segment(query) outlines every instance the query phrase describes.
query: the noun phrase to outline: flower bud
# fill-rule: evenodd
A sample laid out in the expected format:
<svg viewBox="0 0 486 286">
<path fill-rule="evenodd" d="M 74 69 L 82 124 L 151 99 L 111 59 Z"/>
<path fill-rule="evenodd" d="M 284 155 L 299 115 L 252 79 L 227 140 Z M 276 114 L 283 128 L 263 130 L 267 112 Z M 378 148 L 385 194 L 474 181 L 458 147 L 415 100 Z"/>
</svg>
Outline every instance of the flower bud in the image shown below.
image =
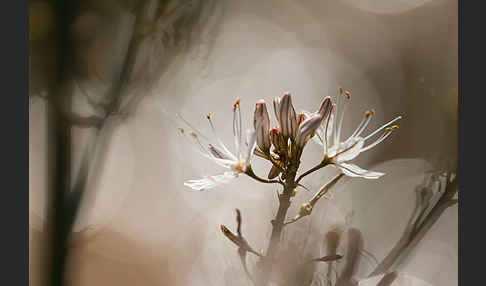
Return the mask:
<svg viewBox="0 0 486 286">
<path fill-rule="evenodd" d="M 268 175 L 268 179 L 271 179 L 269 180 L 276 178 L 280 173 L 281 172 L 280 169 L 275 166 L 272 166 L 270 170 Z"/>
<path fill-rule="evenodd" d="M 271 141 L 274 146 L 278 151 L 280 147 L 280 132 L 278 127 L 276 128 L 272 128 L 270 131 L 270 135 Z"/>
<path fill-rule="evenodd" d="M 278 123 L 280 124 L 280 118 L 279 114 L 280 110 L 280 101 L 281 101 L 280 97 L 275 97 L 273 101 L 274 110 L 276 118 Z"/>
<path fill-rule="evenodd" d="M 270 121 L 265 101 L 261 100 L 256 103 L 255 107 L 254 116 L 254 125 L 256 133 L 256 141 L 259 148 L 264 152 L 268 152 L 270 148 L 271 144 L 269 133 L 270 125 Z"/>
<path fill-rule="evenodd" d="M 280 102 L 279 114 L 280 124 L 284 138 L 295 138 L 297 134 L 298 128 L 296 115 L 295 110 L 293 106 L 290 93 L 285 93 L 282 98 Z"/>
<path fill-rule="evenodd" d="M 314 134 L 317 128 L 319 128 L 323 118 L 320 114 L 314 114 L 303 122 L 302 123 L 299 127 L 298 133 L 296 139 L 296 143 L 300 146 L 304 146 L 307 142 Z"/>
<path fill-rule="evenodd" d="M 298 114 L 297 117 L 297 124 L 300 126 L 301 123 L 307 119 L 307 115 L 304 113 L 302 112 Z"/>
<path fill-rule="evenodd" d="M 320 114 L 324 120 L 325 119 L 330 115 L 331 108 L 332 110 L 332 104 L 331 99 L 329 96 L 325 98 L 321 104 L 320 109 L 319 107 L 318 114 Z"/>
</svg>

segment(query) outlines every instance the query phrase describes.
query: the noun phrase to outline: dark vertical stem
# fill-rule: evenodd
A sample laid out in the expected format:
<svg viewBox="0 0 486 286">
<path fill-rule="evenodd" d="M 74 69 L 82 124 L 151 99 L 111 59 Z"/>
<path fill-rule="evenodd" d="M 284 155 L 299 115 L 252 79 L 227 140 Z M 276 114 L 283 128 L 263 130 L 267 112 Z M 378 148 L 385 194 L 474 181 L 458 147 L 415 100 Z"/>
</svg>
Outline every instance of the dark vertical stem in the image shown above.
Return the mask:
<svg viewBox="0 0 486 286">
<path fill-rule="evenodd" d="M 63 92 L 62 86 L 65 81 L 68 66 L 70 50 L 69 37 L 69 31 L 74 15 L 73 2 L 66 0 L 57 0 L 51 2 L 55 12 L 56 33 L 55 37 L 56 45 L 56 64 L 55 79 L 53 89 L 53 101 L 48 101 L 48 169 L 49 211 L 48 215 L 49 243 L 47 247 L 48 259 L 47 268 L 48 266 L 46 281 L 47 285 L 59 286 L 64 284 L 65 280 L 64 273 L 66 263 L 67 249 L 67 239 L 70 229 L 66 220 L 65 211 L 65 202 L 71 182 L 71 127 L 68 121 L 62 116 L 64 107 L 69 112 L 71 100 L 70 95 Z"/>
<path fill-rule="evenodd" d="M 51 146 L 49 157 L 52 163 L 50 170 L 52 174 L 50 187 L 51 191 L 50 226 L 50 244 L 48 250 L 50 257 L 48 277 L 48 285 L 64 285 L 64 270 L 66 262 L 66 241 L 69 234 L 67 227 L 64 204 L 70 183 L 70 158 L 71 152 L 70 148 L 71 144 L 70 128 L 68 124 L 60 119 L 57 112 L 51 107 L 49 113 L 50 140 Z"/>
<path fill-rule="evenodd" d="M 279 196 L 279 207 L 276 215 L 274 220 L 272 220 L 272 231 L 270 240 L 268 248 L 266 254 L 263 270 L 263 274 L 261 282 L 261 286 L 267 285 L 271 275 L 276 254 L 278 251 L 281 235 L 286 217 L 287 211 L 291 204 L 290 199 L 292 197 L 292 193 L 296 185 L 295 180 L 296 173 L 300 163 L 299 159 L 294 161 L 295 162 L 291 162 L 289 168 L 286 173 L 286 178 L 283 192 Z"/>
</svg>

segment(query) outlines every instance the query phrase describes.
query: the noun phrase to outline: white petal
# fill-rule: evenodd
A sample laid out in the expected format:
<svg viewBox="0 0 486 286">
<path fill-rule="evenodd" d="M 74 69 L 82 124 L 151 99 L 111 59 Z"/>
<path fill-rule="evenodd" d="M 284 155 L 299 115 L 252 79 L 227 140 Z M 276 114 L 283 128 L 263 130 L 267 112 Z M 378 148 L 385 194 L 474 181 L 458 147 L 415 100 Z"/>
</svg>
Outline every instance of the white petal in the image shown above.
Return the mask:
<svg viewBox="0 0 486 286">
<path fill-rule="evenodd" d="M 383 125 L 367 136 L 366 135 L 365 140 L 367 140 L 378 133 L 384 129 L 388 127 L 394 123 L 402 118 L 403 117 L 399 116 L 397 117 Z"/>
<path fill-rule="evenodd" d="M 179 123 L 184 126 L 183 133 L 179 132 L 179 134 L 185 137 L 189 142 L 192 147 L 199 153 L 206 157 L 211 159 L 215 158 L 214 154 L 211 152 L 210 147 L 211 145 L 215 146 L 220 145 L 221 148 L 218 148 L 218 151 L 222 154 L 224 154 L 226 159 L 237 160 L 237 158 L 232 154 L 231 154 L 221 141 L 216 135 L 213 127 L 211 123 L 211 128 L 213 128 L 213 137 L 212 139 L 201 132 L 193 126 L 186 120 L 182 116 L 178 114 L 177 116 L 182 120 Z M 192 132 L 196 135 L 194 136 L 189 134 Z M 216 139 L 216 142 L 213 140 Z"/>
<path fill-rule="evenodd" d="M 316 136 L 313 137 L 314 142 L 324 147 L 324 151 L 327 152 L 327 147 L 330 146 L 331 144 L 330 139 L 331 141 L 331 136 L 333 128 L 333 126 L 334 112 L 335 108 L 331 108 L 330 115 L 325 118 L 322 122 L 320 127 L 316 130 Z M 328 133 L 325 135 L 323 134 Z M 326 131 L 327 128 L 327 133 Z M 326 145 L 327 142 L 327 146 Z"/>
<path fill-rule="evenodd" d="M 326 120 L 323 121 L 324 131 L 326 128 L 326 123 L 327 125 L 327 135 L 326 133 L 327 139 L 327 144 L 329 148 L 331 145 L 331 137 L 333 130 L 335 114 L 335 109 L 334 107 L 331 111 L 330 115 L 327 120 L 329 121 L 327 124 Z"/>
<path fill-rule="evenodd" d="M 225 149 L 221 149 L 211 144 L 209 144 L 208 147 L 208 149 L 212 155 L 216 158 L 229 160 L 233 160 L 233 158 L 228 156 L 224 150 Z"/>
<path fill-rule="evenodd" d="M 364 139 L 360 137 L 352 137 L 344 142 L 340 143 L 337 147 L 338 148 L 334 147 L 330 152 L 329 157 L 335 157 L 334 160 L 339 163 L 340 162 L 345 162 L 353 159 L 359 155 L 364 144 Z"/>
<path fill-rule="evenodd" d="M 236 157 L 240 158 L 241 149 L 240 151 L 242 138 L 241 129 L 241 116 L 239 103 L 238 100 L 235 104 L 233 118 L 233 130 L 234 138 L 236 153 Z"/>
<path fill-rule="evenodd" d="M 363 152 L 369 150 L 373 148 L 382 142 L 389 136 L 391 135 L 392 131 L 391 129 L 390 131 L 386 131 L 385 133 L 372 143 L 367 146 L 363 148 L 361 152 Z"/>
<path fill-rule="evenodd" d="M 211 150 L 211 145 L 205 139 L 200 137 L 187 134 L 187 132 L 182 133 L 178 133 L 185 138 L 189 143 L 190 146 L 197 152 L 203 156 L 211 160 L 217 164 L 223 167 L 230 169 L 235 163 L 237 161 L 236 158 L 220 158 L 215 155 L 214 150 Z M 218 150 L 220 153 L 221 151 L 219 148 Z"/>
<path fill-rule="evenodd" d="M 324 134 L 324 126 L 322 125 L 317 129 L 316 130 L 316 135 L 312 137 L 312 140 L 316 143 L 322 146 L 323 146 Z"/>
<path fill-rule="evenodd" d="M 237 160 L 233 160 L 221 159 L 214 157 L 210 157 L 210 159 L 214 161 L 217 164 L 225 168 L 230 169 L 236 164 Z"/>
<path fill-rule="evenodd" d="M 339 141 L 340 143 L 340 137 L 345 111 L 347 104 L 350 98 L 347 97 L 344 92 L 343 93 L 341 88 L 340 90 L 337 99 L 337 103 L 334 121 L 334 137 L 333 144 L 336 145 Z M 344 100 L 344 102 L 341 101 Z M 343 99 L 340 98 L 342 97 Z"/>
<path fill-rule="evenodd" d="M 236 177 L 237 177 L 237 174 L 233 172 L 225 172 L 224 174 L 211 176 L 207 176 L 201 179 L 195 180 L 189 180 L 184 182 L 184 185 L 194 190 L 201 191 L 207 190 L 215 187 L 219 185 L 224 184 L 229 182 Z"/>
<path fill-rule="evenodd" d="M 338 163 L 340 164 L 335 164 L 346 176 L 355 177 L 360 177 L 368 179 L 376 179 L 386 174 L 384 174 L 384 173 L 366 170 L 361 168 L 354 164 L 344 163 Z"/>
<path fill-rule="evenodd" d="M 253 152 L 256 146 L 256 139 L 257 135 L 255 131 L 250 129 L 248 131 L 247 129 L 248 139 L 248 146 L 247 153 L 245 159 L 246 165 L 250 164 L 252 155 L 253 155 Z"/>
<path fill-rule="evenodd" d="M 209 117 L 208 120 L 209 123 L 214 137 L 219 145 L 221 150 L 224 152 L 225 156 L 234 160 L 236 160 L 236 158 L 229 150 L 219 137 L 217 134 L 215 127 L 211 119 L 211 117 Z"/>
</svg>

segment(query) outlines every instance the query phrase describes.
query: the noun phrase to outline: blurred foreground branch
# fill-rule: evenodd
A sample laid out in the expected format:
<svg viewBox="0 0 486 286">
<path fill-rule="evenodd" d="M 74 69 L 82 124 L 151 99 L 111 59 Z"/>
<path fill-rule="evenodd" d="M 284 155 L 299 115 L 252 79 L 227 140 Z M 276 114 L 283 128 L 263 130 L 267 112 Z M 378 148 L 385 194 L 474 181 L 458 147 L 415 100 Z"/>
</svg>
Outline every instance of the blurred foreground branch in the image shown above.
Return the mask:
<svg viewBox="0 0 486 286">
<path fill-rule="evenodd" d="M 368 277 L 385 273 L 396 270 L 408 256 L 416 245 L 418 244 L 428 231 L 440 217 L 445 210 L 451 206 L 455 205 L 458 201 L 454 198 L 458 191 L 458 179 L 454 172 L 449 171 L 444 174 L 436 174 L 432 175 L 428 184 L 418 189 L 417 194 L 416 207 L 410 218 L 404 233 L 401 238 L 388 254 L 369 275 Z M 434 192 L 434 184 L 438 183 L 438 188 Z M 444 192 L 442 187 L 445 182 Z"/>
<path fill-rule="evenodd" d="M 103 166 L 107 143 L 115 125 L 107 126 L 114 114 L 125 118 L 132 113 L 146 92 L 138 92 L 132 89 L 133 85 L 134 73 L 140 72 L 134 69 L 139 49 L 145 36 L 159 38 L 162 45 L 160 57 L 149 59 L 156 63 L 157 69 L 143 72 L 155 81 L 167 67 L 178 50 L 178 43 L 173 43 L 175 38 L 182 38 L 188 40 L 201 15 L 201 9 L 206 5 L 200 0 L 179 1 L 161 1 L 157 0 L 135 1 L 106 1 L 114 11 L 124 10 L 125 15 L 133 15 L 132 26 L 127 35 L 128 41 L 121 63 L 107 89 L 106 93 L 101 95 L 102 101 L 91 100 L 91 94 L 79 84 L 75 64 L 79 51 L 73 32 L 75 22 L 87 5 L 96 6 L 96 2 L 89 3 L 73 0 L 54 0 L 46 2 L 53 8 L 55 32 L 54 38 L 56 55 L 53 85 L 48 96 L 42 91 L 42 98 L 48 101 L 48 166 L 49 178 L 48 219 L 49 241 L 46 250 L 48 254 L 46 285 L 60 286 L 66 283 L 65 271 L 70 248 L 75 240 L 70 239 L 72 229 L 78 215 L 86 190 L 89 174 L 100 175 Z M 74 126 L 95 129 L 95 135 L 82 155 L 82 161 L 74 185 L 71 184 L 71 174 L 73 155 L 72 134 Z M 76 84 L 90 105 L 97 111 L 101 110 L 102 115 L 82 116 L 73 110 L 72 101 Z M 152 9 L 157 11 L 154 16 Z M 151 27 L 148 33 L 146 27 Z M 166 17 L 168 12 L 171 17 Z"/>
</svg>

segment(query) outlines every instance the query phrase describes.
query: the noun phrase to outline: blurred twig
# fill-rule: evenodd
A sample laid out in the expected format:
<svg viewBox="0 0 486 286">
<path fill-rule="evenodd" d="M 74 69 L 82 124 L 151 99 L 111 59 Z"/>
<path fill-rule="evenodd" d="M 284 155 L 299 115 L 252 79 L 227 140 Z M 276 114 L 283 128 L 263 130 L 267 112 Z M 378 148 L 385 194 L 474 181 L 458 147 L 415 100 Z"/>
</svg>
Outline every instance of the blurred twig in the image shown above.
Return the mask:
<svg viewBox="0 0 486 286">
<path fill-rule="evenodd" d="M 318 201 L 318 200 L 326 194 L 344 175 L 343 173 L 340 173 L 325 185 L 321 187 L 321 189 L 306 203 L 302 205 L 299 214 L 292 219 L 286 222 L 285 221 L 285 225 L 293 223 L 306 216 L 310 215 L 314 206 Z"/>
<path fill-rule="evenodd" d="M 407 257 L 411 251 L 420 241 L 448 207 L 455 205 L 457 201 L 454 197 L 458 191 L 458 177 L 452 174 L 455 172 L 446 172 L 445 179 L 446 184 L 444 192 L 440 193 L 440 188 L 438 194 L 440 197 L 432 208 L 429 204 L 429 202 L 434 199 L 434 196 L 429 196 L 428 200 L 424 202 L 420 199 L 421 194 L 417 193 L 417 200 L 416 207 L 401 238 L 389 253 L 374 270 L 370 273 L 368 277 L 396 270 Z M 430 192 L 430 186 L 425 190 Z"/>
<path fill-rule="evenodd" d="M 260 257 L 263 257 L 263 255 L 253 249 L 249 244 L 242 234 L 241 227 L 242 221 L 240 209 L 236 209 L 237 233 L 236 235 L 224 225 L 221 225 L 221 229 L 224 235 L 231 241 L 238 246 L 238 253 L 243 267 L 246 274 L 253 284 L 255 284 L 255 280 L 251 274 L 248 270 L 246 262 L 246 256 L 247 252 L 252 253 Z"/>
</svg>

